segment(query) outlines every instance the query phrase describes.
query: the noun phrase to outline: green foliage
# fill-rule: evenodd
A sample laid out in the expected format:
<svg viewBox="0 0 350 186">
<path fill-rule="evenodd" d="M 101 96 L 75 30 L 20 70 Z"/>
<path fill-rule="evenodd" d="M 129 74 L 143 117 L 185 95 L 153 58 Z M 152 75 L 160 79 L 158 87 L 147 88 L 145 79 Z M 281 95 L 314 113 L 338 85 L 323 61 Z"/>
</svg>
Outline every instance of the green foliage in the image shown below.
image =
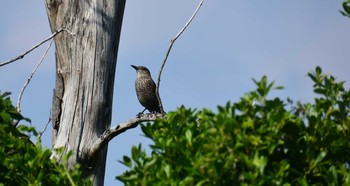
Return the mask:
<svg viewBox="0 0 350 186">
<path fill-rule="evenodd" d="M 47 149 L 42 149 L 40 142 L 35 145 L 31 142 L 29 136 L 38 137 L 38 134 L 33 127 L 22 125 L 16 127 L 12 124 L 23 120 L 30 121 L 29 119 L 25 118 L 19 113 L 16 110 L 12 104 L 9 97 L 9 93 L 0 94 L 0 171 L 0 185 L 58 185 L 89 185 L 89 182 L 81 179 L 81 173 L 78 166 L 73 170 L 71 171 L 65 168 L 64 164 L 50 159 L 51 154 L 51 150 Z"/>
<path fill-rule="evenodd" d="M 314 83 L 314 92 L 320 95 L 313 104 L 309 103 L 298 103 L 294 105 L 290 99 L 283 101 L 278 98 L 268 99 L 268 94 L 270 90 L 283 88 L 274 86 L 274 82 L 268 83 L 267 78 L 263 77 L 260 81 L 253 80 L 257 86 L 257 89 L 248 93 L 238 102 L 233 104 L 229 102 L 224 106 L 219 106 L 217 114 L 207 109 L 198 111 L 182 107 L 173 112 L 169 112 L 167 120 L 158 120 L 141 126 L 145 136 L 153 140 L 151 155 L 147 155 L 140 145 L 132 148 L 132 153 L 131 157 L 124 156 L 121 162 L 131 169 L 116 178 L 128 185 L 283 185 L 350 185 L 350 179 L 350 137 L 349 133 L 350 125 L 349 111 L 350 103 L 350 91 L 343 88 L 344 82 L 337 82 L 334 77 L 322 74 L 321 68 L 317 67 L 315 72 L 308 74 Z"/>
<path fill-rule="evenodd" d="M 350 18 L 350 0 L 345 0 L 342 4 L 344 11 L 340 11 L 340 12 L 342 15 Z"/>
</svg>

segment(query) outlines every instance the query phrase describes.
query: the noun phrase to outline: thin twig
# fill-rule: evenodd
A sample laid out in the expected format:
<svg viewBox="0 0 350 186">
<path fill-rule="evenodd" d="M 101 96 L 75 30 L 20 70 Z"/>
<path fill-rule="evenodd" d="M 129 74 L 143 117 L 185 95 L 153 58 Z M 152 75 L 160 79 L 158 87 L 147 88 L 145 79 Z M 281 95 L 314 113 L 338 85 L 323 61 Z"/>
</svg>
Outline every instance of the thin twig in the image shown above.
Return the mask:
<svg viewBox="0 0 350 186">
<path fill-rule="evenodd" d="M 156 92 L 157 98 L 159 102 L 160 109 L 163 115 L 164 112 L 161 100 L 159 94 L 159 90 L 161 75 L 164 67 L 169 55 L 171 50 L 174 43 L 181 35 L 192 21 L 198 12 L 202 5 L 204 1 L 205 0 L 201 0 L 197 8 L 193 14 L 182 29 L 179 31 L 175 37 L 171 39 L 170 44 L 167 51 L 164 59 L 160 68 L 158 75 L 157 81 Z"/>
<path fill-rule="evenodd" d="M 48 125 L 51 121 L 51 112 L 50 110 L 50 115 L 48 120 L 44 128 L 40 133 L 39 131 L 39 139 L 41 142 L 41 138 L 44 133 L 46 130 L 48 126 Z"/>
<path fill-rule="evenodd" d="M 33 70 L 31 74 L 28 78 L 21 90 L 18 97 L 17 106 L 17 111 L 19 112 L 21 111 L 20 107 L 21 101 L 22 96 L 24 91 L 30 82 L 38 68 L 42 63 L 48 52 L 51 46 L 52 46 L 53 40 L 51 40 L 51 41 L 44 53 L 40 60 L 36 66 Z"/>
<path fill-rule="evenodd" d="M 39 43 L 28 50 L 26 51 L 22 54 L 12 59 L 2 62 L 0 62 L 0 67 L 11 63 L 20 59 L 24 58 L 25 54 L 26 55 L 35 49 L 40 46 L 44 43 L 48 41 L 53 38 L 60 33 L 60 32 L 65 31 L 71 34 L 71 35 L 75 35 L 74 34 L 70 32 L 70 31 L 63 27 L 64 28 L 62 28 L 55 32 L 49 37 Z"/>
</svg>

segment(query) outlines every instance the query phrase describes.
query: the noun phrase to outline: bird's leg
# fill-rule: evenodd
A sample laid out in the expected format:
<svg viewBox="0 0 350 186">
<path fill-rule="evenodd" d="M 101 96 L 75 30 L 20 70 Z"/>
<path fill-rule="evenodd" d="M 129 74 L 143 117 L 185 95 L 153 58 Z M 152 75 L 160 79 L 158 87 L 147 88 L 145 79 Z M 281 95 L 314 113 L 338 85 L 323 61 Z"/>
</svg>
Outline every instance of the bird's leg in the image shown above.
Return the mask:
<svg viewBox="0 0 350 186">
<path fill-rule="evenodd" d="M 147 109 L 145 108 L 144 110 L 136 115 L 136 117 L 140 118 L 144 113 L 144 111 Z"/>
</svg>

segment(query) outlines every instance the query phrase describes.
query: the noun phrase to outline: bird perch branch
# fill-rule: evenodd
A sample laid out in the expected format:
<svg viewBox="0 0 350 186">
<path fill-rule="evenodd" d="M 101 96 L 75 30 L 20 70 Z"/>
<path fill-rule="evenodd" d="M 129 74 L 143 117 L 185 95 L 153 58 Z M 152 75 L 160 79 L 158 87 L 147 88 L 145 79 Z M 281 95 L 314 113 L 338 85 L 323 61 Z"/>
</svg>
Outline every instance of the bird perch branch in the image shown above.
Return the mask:
<svg viewBox="0 0 350 186">
<path fill-rule="evenodd" d="M 75 35 L 70 32 L 70 31 L 63 27 L 63 28 L 60 29 L 55 32 L 49 37 L 39 43 L 31 48 L 20 55 L 12 59 L 2 62 L 0 62 L 0 67 L 11 63 L 20 59 L 24 58 L 25 54 L 26 55 L 43 44 L 48 41 L 50 40 L 63 31 L 65 31 L 71 34 L 71 35 Z"/>
<path fill-rule="evenodd" d="M 108 129 L 94 142 L 88 150 L 89 150 L 87 154 L 89 156 L 86 158 L 90 159 L 93 158 L 100 149 L 105 145 L 112 139 L 122 133 L 129 129 L 137 127 L 139 123 L 147 121 L 154 121 L 158 118 L 163 118 L 163 114 L 144 114 L 146 115 L 141 115 L 119 124 Z"/>
<path fill-rule="evenodd" d="M 163 107 L 159 94 L 159 90 L 161 75 L 164 67 L 169 55 L 174 43 L 181 35 L 189 25 L 192 21 L 198 12 L 202 5 L 204 0 L 201 0 L 198 6 L 195 11 L 185 25 L 177 34 L 174 38 L 171 39 L 170 44 L 167 51 L 164 59 L 162 63 L 158 74 L 156 90 L 156 95 L 159 102 L 160 109 L 163 115 L 164 112 Z"/>
</svg>

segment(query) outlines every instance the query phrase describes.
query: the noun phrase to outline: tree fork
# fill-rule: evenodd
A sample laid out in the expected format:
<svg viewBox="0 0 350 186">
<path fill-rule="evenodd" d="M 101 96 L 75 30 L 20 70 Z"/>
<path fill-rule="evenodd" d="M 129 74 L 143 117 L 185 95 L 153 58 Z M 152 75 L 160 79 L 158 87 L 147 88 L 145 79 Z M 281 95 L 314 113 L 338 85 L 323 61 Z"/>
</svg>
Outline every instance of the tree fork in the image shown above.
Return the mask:
<svg viewBox="0 0 350 186">
<path fill-rule="evenodd" d="M 89 152 L 91 144 L 95 141 L 110 127 L 111 119 L 114 82 L 116 63 L 119 41 L 125 5 L 125 0 L 116 0 L 112 1 L 104 0 L 94 0 L 86 1 L 72 0 L 68 1 L 56 0 L 46 0 L 46 7 L 52 33 L 64 27 L 73 34 L 64 32 L 54 38 L 56 50 L 56 82 L 53 97 L 52 115 L 53 133 L 53 148 L 63 148 L 63 154 L 67 154 L 70 150 L 73 154 L 68 161 L 68 167 L 72 168 L 77 162 L 82 165 L 84 176 L 88 177 L 92 180 L 94 185 L 103 185 L 107 150 L 107 144 L 101 148 L 97 148 L 99 152 L 93 153 L 95 157 L 91 157 L 84 153 Z"/>
</svg>

